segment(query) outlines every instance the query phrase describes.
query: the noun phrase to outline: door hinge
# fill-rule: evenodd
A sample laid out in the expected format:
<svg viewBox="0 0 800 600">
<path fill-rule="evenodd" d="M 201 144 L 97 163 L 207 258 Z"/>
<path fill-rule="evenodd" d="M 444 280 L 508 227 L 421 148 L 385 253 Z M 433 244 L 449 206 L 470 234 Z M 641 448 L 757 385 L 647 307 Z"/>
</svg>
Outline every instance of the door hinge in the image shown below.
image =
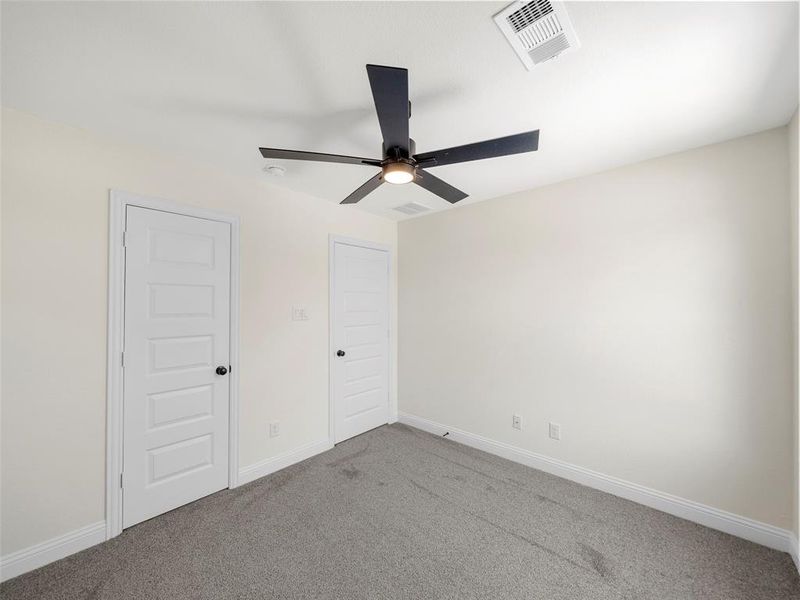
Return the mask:
<svg viewBox="0 0 800 600">
<path fill-rule="evenodd" d="M 123 247 L 126 247 L 127 245 L 127 231 L 123 231 L 122 236 L 122 243 Z"/>
<path fill-rule="evenodd" d="M 121 367 L 124 368 L 124 352 L 125 351 L 121 352 Z"/>
<path fill-rule="evenodd" d="M 119 479 L 120 488 L 123 488 L 123 473 L 120 473 L 120 481 Z"/>
</svg>

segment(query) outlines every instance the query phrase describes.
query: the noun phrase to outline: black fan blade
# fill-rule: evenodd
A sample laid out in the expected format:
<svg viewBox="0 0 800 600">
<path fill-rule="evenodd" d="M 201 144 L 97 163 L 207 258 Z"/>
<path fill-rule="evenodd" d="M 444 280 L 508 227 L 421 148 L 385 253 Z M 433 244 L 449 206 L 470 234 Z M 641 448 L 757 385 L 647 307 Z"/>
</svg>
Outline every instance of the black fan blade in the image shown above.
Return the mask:
<svg viewBox="0 0 800 600">
<path fill-rule="evenodd" d="M 417 169 L 414 183 L 435 194 L 453 204 L 467 197 L 467 194 L 429 173 L 421 169 Z"/>
<path fill-rule="evenodd" d="M 340 204 L 351 204 L 359 202 L 359 201 L 383 184 L 382 172 L 379 172 L 376 176 L 370 179 L 344 199 Z"/>
<path fill-rule="evenodd" d="M 408 69 L 374 65 L 366 66 L 386 151 L 396 147 L 402 148 L 407 154 L 409 146 L 409 109 L 408 86 Z"/>
<path fill-rule="evenodd" d="M 371 166 L 380 166 L 381 160 L 341 155 L 289 150 L 269 148 L 259 148 L 260 151 L 264 158 L 273 159 L 285 159 L 324 162 L 352 164 L 361 164 Z"/>
<path fill-rule="evenodd" d="M 539 129 L 518 134 L 426 153 L 418 154 L 414 158 L 421 166 L 426 168 L 516 154 L 538 150 Z"/>
</svg>

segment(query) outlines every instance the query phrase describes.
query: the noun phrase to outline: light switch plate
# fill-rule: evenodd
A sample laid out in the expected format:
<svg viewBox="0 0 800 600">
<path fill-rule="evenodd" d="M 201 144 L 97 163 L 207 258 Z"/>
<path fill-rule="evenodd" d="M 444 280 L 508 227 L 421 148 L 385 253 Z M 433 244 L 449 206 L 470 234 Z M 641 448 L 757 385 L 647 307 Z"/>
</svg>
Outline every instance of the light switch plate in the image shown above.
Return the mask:
<svg viewBox="0 0 800 600">
<path fill-rule="evenodd" d="M 306 308 L 303 306 L 296 305 L 292 307 L 292 321 L 304 321 L 309 320 L 309 317 Z"/>
</svg>

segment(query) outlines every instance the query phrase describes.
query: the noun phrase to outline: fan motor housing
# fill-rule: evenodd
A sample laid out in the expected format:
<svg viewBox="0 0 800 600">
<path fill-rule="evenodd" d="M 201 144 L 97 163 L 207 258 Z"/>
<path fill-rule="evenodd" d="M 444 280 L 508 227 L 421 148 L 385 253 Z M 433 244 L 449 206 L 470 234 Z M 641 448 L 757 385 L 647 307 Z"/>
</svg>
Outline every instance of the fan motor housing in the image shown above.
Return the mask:
<svg viewBox="0 0 800 600">
<path fill-rule="evenodd" d="M 416 145 L 413 139 L 409 138 L 408 148 L 394 147 L 387 149 L 384 143 L 382 146 L 382 154 L 385 161 L 387 160 L 410 159 L 416 152 Z"/>
</svg>

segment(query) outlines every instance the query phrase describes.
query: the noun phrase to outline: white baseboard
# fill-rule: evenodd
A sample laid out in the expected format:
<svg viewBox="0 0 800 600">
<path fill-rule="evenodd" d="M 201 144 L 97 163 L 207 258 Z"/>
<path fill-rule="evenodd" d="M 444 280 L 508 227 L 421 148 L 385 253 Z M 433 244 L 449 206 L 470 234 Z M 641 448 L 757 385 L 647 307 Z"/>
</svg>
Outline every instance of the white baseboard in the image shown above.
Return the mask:
<svg viewBox="0 0 800 600">
<path fill-rule="evenodd" d="M 40 567 L 100 543 L 106 540 L 106 521 L 101 521 L 7 555 L 0 558 L 0 581 L 4 581 Z M 327 439 L 323 441 L 312 443 L 238 470 L 240 486 L 333 448 L 333 444 Z"/>
<path fill-rule="evenodd" d="M 7 555 L 0 558 L 0 581 L 5 581 L 105 541 L 106 537 L 106 521 L 101 521 Z"/>
<path fill-rule="evenodd" d="M 451 427 L 409 414 L 400 413 L 399 422 L 438 435 L 449 432 L 449 439 L 525 465 L 647 506 L 726 533 L 778 550 L 793 553 L 793 557 L 798 563 L 796 540 L 791 532 L 777 527 L 620 479 L 559 460 Z"/>
<path fill-rule="evenodd" d="M 437 435 L 449 432 L 449 439 L 502 457 L 665 512 L 790 554 L 800 573 L 800 551 L 797 537 L 791 532 L 760 522 L 655 490 L 477 435 L 440 424 L 423 418 L 401 413 L 398 420 L 403 423 Z M 106 522 L 100 521 L 0 558 L 0 581 L 5 581 L 105 541 L 106 537 Z M 243 485 L 333 448 L 331 441 L 327 440 L 312 443 L 240 469 L 239 484 Z"/>
<path fill-rule="evenodd" d="M 238 485 L 243 485 L 260 478 L 333 448 L 333 444 L 330 440 L 326 439 L 325 440 L 311 443 L 283 453 L 276 456 L 242 468 L 239 471 Z"/>
</svg>

